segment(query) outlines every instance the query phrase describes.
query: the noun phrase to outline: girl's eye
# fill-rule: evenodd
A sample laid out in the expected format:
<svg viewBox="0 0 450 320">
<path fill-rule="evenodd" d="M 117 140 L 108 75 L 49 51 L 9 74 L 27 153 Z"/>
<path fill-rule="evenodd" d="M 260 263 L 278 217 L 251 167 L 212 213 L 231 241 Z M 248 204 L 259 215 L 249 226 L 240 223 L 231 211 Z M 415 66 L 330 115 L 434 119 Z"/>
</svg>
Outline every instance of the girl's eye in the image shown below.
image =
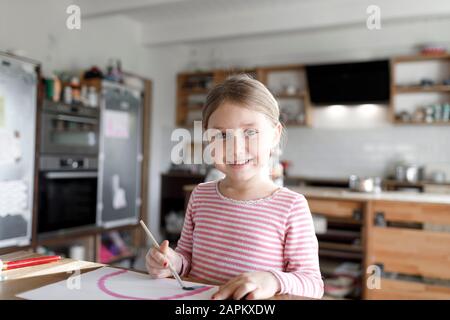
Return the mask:
<svg viewBox="0 0 450 320">
<path fill-rule="evenodd" d="M 246 129 L 244 132 L 245 137 L 251 137 L 257 134 L 259 132 L 255 129 Z"/>
<path fill-rule="evenodd" d="M 225 132 L 219 132 L 218 134 L 217 132 L 216 138 L 220 140 L 227 140 L 225 139 L 230 138 L 231 135 L 227 136 L 227 133 Z"/>
</svg>

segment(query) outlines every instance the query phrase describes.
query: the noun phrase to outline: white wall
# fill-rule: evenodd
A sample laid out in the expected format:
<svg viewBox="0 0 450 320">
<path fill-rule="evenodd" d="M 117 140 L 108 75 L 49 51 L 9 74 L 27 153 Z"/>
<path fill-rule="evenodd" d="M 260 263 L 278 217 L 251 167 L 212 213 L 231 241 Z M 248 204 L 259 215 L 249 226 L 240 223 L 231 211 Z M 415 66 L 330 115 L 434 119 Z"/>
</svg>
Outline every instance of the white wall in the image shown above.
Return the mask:
<svg viewBox="0 0 450 320">
<path fill-rule="evenodd" d="M 186 56 L 185 49 L 175 46 L 170 47 L 156 48 L 151 50 L 152 54 L 152 58 L 149 62 L 149 76 L 154 80 L 153 95 L 153 109 L 150 138 L 151 142 L 150 170 L 149 191 L 149 215 L 148 219 L 151 230 L 156 237 L 160 239 L 159 224 L 160 226 L 160 199 L 161 173 L 166 172 L 170 165 L 170 156 L 171 146 L 170 137 L 175 123 L 176 85 L 176 74 L 186 66 Z"/>
</svg>

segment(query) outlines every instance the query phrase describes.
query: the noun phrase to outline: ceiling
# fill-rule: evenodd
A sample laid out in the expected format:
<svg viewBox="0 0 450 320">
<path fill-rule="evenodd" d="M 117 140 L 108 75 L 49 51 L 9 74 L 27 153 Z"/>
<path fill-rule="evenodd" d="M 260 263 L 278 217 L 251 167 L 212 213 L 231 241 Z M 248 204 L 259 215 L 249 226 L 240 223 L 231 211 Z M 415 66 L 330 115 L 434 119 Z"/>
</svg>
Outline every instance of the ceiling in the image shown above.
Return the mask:
<svg viewBox="0 0 450 320">
<path fill-rule="evenodd" d="M 315 0 L 130 0 L 126 1 L 108 0 L 80 0 L 76 2 L 81 4 L 84 17 L 97 17 L 114 14 L 123 14 L 143 23 L 156 22 L 162 22 L 174 21 L 188 17 L 194 17 L 220 13 L 221 14 L 228 14 L 243 10 L 256 10 L 254 9 L 281 7 L 294 3 L 302 3 L 314 1 Z"/>
<path fill-rule="evenodd" d="M 366 0 L 126 0 L 78 0 L 84 19 L 96 19 L 116 15 L 124 16 L 138 23 L 141 27 L 141 40 L 143 45 L 150 46 L 240 37 L 335 27 L 360 24 L 364 29 L 368 18 L 367 8 L 374 1 Z M 427 2 L 416 0 L 377 0 L 383 23 L 399 20 L 438 17 L 450 17 L 450 0 L 431 0 Z"/>
</svg>

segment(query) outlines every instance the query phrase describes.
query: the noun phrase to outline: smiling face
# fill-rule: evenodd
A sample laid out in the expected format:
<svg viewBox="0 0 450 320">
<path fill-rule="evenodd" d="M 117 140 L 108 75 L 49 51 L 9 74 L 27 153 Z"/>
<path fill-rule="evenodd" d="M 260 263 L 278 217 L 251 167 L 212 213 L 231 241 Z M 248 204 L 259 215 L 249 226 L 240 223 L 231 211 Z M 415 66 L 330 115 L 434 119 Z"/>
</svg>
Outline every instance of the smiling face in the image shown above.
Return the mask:
<svg viewBox="0 0 450 320">
<path fill-rule="evenodd" d="M 263 113 L 241 106 L 228 102 L 223 102 L 211 115 L 207 124 L 210 132 L 212 132 L 213 138 L 211 139 L 213 160 L 216 168 L 221 171 L 229 178 L 233 180 L 248 180 L 266 174 L 267 176 L 271 149 L 277 145 L 279 141 L 281 133 L 281 124 L 274 125 Z"/>
</svg>

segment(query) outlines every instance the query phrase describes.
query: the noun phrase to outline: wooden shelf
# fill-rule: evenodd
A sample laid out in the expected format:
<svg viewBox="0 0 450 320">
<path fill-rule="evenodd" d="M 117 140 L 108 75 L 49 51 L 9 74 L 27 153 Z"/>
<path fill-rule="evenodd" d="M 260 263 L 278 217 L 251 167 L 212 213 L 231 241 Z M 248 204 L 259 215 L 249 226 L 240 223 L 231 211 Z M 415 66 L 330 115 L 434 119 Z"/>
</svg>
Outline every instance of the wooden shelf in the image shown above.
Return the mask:
<svg viewBox="0 0 450 320">
<path fill-rule="evenodd" d="M 258 71 L 269 72 L 274 72 L 299 71 L 303 71 L 305 68 L 306 67 L 302 64 L 289 64 L 287 65 L 282 65 L 268 66 L 260 68 L 258 68 Z"/>
<path fill-rule="evenodd" d="M 273 94 L 277 100 L 286 99 L 296 99 L 302 101 L 303 109 L 298 111 L 304 113 L 304 121 L 300 122 L 293 120 L 289 120 L 283 123 L 287 127 L 306 127 L 311 125 L 311 106 L 306 75 L 305 65 L 295 64 L 293 65 L 288 65 L 268 66 L 259 68 L 257 73 L 261 82 L 270 88 L 269 77 L 271 74 L 284 73 L 293 73 L 297 79 L 298 83 L 294 84 L 299 87 L 298 92 L 294 94 L 290 94 L 286 92 L 281 92 L 277 90 Z M 282 109 L 280 105 L 280 112 Z"/>
<path fill-rule="evenodd" d="M 441 85 L 423 86 L 417 85 L 419 86 L 396 86 L 395 88 L 395 92 L 398 93 L 416 93 L 433 92 L 437 92 L 450 93 L 450 85 Z"/>
<path fill-rule="evenodd" d="M 351 241 L 361 237 L 361 232 L 359 231 L 342 230 L 336 229 L 328 229 L 326 233 L 322 234 L 316 234 L 320 241 L 320 238 L 330 238 L 337 239 L 343 241 Z M 328 242 L 330 241 L 325 241 Z"/>
<path fill-rule="evenodd" d="M 395 63 L 400 62 L 409 62 L 424 61 L 429 60 L 444 59 L 450 59 L 450 54 L 444 53 L 446 54 L 424 54 L 420 55 L 402 56 L 395 57 L 391 60 Z"/>
<path fill-rule="evenodd" d="M 427 54 L 423 55 L 416 55 L 395 57 L 391 59 L 391 96 L 389 108 L 390 120 L 395 125 L 412 125 L 427 126 L 448 125 L 450 122 L 441 121 L 433 122 L 420 122 L 414 121 L 402 122 L 397 116 L 397 110 L 402 109 L 396 106 L 397 101 L 396 101 L 395 96 L 401 94 L 426 93 L 450 94 L 450 85 L 438 84 L 426 86 L 418 85 L 398 85 L 396 80 L 397 76 L 397 71 L 396 67 L 402 63 L 415 62 L 431 61 L 435 60 L 437 63 L 448 62 L 450 63 L 450 54 Z M 408 113 L 412 114 L 415 111 L 409 109 Z M 450 75 L 450 70 L 446 70 L 449 77 Z M 415 106 L 417 109 L 424 106 Z M 433 104 L 431 101 L 427 104 Z M 442 101 L 438 102 L 442 104 Z M 414 108 L 414 104 L 411 107 Z M 446 102 L 450 102 L 450 100 Z"/>
<path fill-rule="evenodd" d="M 395 125 L 411 125 L 430 126 L 434 125 L 437 126 L 443 126 L 450 125 L 450 121 L 443 121 L 425 122 L 413 121 L 405 122 L 397 119 L 393 121 Z"/>
<path fill-rule="evenodd" d="M 211 78 L 214 74 L 214 72 L 210 70 L 197 70 L 199 71 L 195 71 L 183 72 L 178 75 L 185 77 L 205 77 L 210 76 Z"/>
<path fill-rule="evenodd" d="M 437 182 L 425 180 L 413 183 L 411 182 L 402 181 L 398 181 L 393 179 L 385 179 L 383 183 L 387 185 L 404 186 L 423 186 L 427 184 L 442 185 L 450 185 L 450 182 L 439 183 Z"/>
<path fill-rule="evenodd" d="M 361 245 L 346 244 L 340 243 L 331 242 L 321 241 L 319 245 L 320 249 L 335 250 L 342 251 L 357 252 L 361 253 L 363 250 Z"/>
<path fill-rule="evenodd" d="M 304 99 L 306 94 L 307 93 L 303 92 L 301 93 L 294 94 L 282 93 L 274 94 L 274 97 L 280 99 Z"/>
<path fill-rule="evenodd" d="M 290 121 L 288 121 L 284 123 L 285 126 L 290 127 L 305 127 L 309 125 L 305 123 L 307 122 Z"/>
<path fill-rule="evenodd" d="M 211 84 L 216 84 L 222 82 L 227 77 L 232 74 L 244 72 L 249 72 L 253 71 L 249 69 L 243 70 L 234 70 L 213 70 L 197 72 L 184 72 L 177 75 L 177 88 L 176 125 L 179 127 L 188 128 L 192 128 L 193 126 L 187 123 L 189 111 L 199 111 L 203 108 L 196 106 L 189 107 L 187 98 L 192 95 L 207 95 L 211 89 Z M 195 83 L 191 88 L 188 84 L 190 84 Z"/>
<path fill-rule="evenodd" d="M 188 81 L 189 77 L 205 77 L 205 79 L 213 79 L 212 83 L 217 84 L 223 81 L 230 75 L 244 72 L 253 74 L 255 78 L 263 83 L 267 86 L 268 82 L 269 74 L 273 73 L 294 72 L 298 73 L 300 77 L 306 77 L 306 70 L 305 65 L 299 64 L 290 64 L 286 65 L 263 66 L 254 68 L 208 70 L 199 72 L 186 72 L 178 74 L 177 95 L 176 125 L 189 128 L 193 126 L 185 124 L 190 110 L 199 110 L 199 108 L 189 108 L 186 104 L 186 97 L 195 94 L 207 94 L 210 89 L 202 88 L 187 88 L 183 85 Z M 389 108 L 389 121 L 394 124 L 409 125 L 446 125 L 449 123 L 443 122 L 424 123 L 414 122 L 409 122 L 405 123 L 397 120 L 395 116 L 396 112 L 395 101 L 394 97 L 398 94 L 425 93 L 435 93 L 450 94 L 450 85 L 439 84 L 428 86 L 415 85 L 409 86 L 396 85 L 396 72 L 395 68 L 397 64 L 410 62 L 433 61 L 431 60 L 444 61 L 450 61 L 450 54 L 431 54 L 391 57 L 391 77 L 390 84 L 391 90 Z M 285 93 L 274 93 L 275 99 L 297 99 L 303 101 L 305 117 L 305 123 L 291 122 L 284 123 L 288 127 L 299 127 L 310 126 L 312 123 L 312 106 L 309 96 L 308 81 L 304 79 L 300 82 L 305 84 L 305 88 L 300 88 L 302 92 L 290 95 Z"/>
<path fill-rule="evenodd" d="M 214 73 L 214 83 L 217 84 L 222 83 L 227 78 L 232 75 L 241 74 L 247 74 L 256 79 L 258 79 L 257 69 L 253 68 L 228 68 L 230 69 L 225 69 L 215 70 Z"/>
<path fill-rule="evenodd" d="M 319 247 L 319 256 L 323 257 L 336 258 L 346 260 L 362 260 L 363 258 L 363 253 L 357 252 L 349 252 L 332 250 L 324 249 L 320 249 Z"/>
<path fill-rule="evenodd" d="M 181 91 L 183 95 L 203 94 L 207 95 L 210 89 L 208 88 L 181 88 Z"/>
</svg>

